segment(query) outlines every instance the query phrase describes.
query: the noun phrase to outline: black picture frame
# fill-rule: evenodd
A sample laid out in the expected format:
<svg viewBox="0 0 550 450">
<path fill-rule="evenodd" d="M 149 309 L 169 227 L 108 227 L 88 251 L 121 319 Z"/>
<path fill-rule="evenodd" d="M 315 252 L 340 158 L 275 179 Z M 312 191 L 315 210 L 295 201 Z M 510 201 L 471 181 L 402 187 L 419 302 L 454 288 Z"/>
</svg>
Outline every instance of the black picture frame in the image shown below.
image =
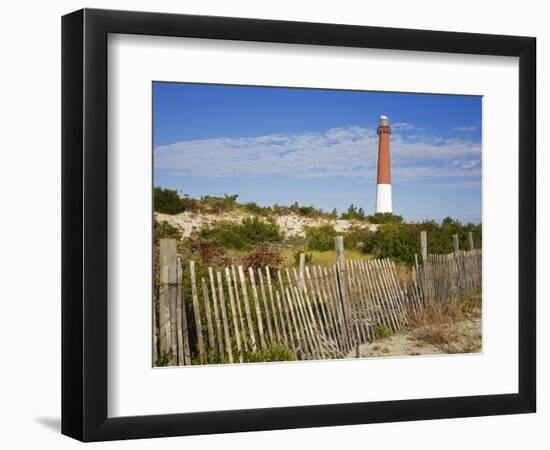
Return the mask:
<svg viewBox="0 0 550 450">
<path fill-rule="evenodd" d="M 84 9 L 62 17 L 62 433 L 83 441 L 91 441 L 357 424 L 536 412 L 536 402 L 536 38 L 530 37 L 478 34 L 235 18 Z M 519 384 L 517 393 L 490 395 L 271 408 L 109 418 L 107 414 L 107 316 L 107 213 L 107 37 L 109 33 L 183 37 L 402 50 L 509 56 L 519 57 L 519 290 L 517 294 L 519 313 Z"/>
</svg>

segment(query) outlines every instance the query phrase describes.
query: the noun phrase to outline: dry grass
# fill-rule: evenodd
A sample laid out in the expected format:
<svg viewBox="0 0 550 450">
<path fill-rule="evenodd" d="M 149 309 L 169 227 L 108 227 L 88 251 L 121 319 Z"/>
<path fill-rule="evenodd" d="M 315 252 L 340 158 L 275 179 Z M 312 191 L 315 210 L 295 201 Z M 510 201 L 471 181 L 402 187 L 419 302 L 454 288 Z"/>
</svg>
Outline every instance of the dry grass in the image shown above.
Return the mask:
<svg viewBox="0 0 550 450">
<path fill-rule="evenodd" d="M 448 353 L 469 353 L 481 350 L 481 330 L 472 330 L 468 328 L 473 321 L 481 316 L 481 296 L 474 296 L 467 299 L 441 303 L 434 303 L 425 308 L 423 312 L 417 317 L 411 314 L 411 327 L 417 340 L 433 345 Z"/>
<path fill-rule="evenodd" d="M 314 256 L 312 262 L 306 265 L 316 265 L 331 267 L 336 263 L 336 254 L 334 250 L 322 252 L 320 251 L 306 251 L 306 253 L 310 253 Z M 300 247 L 296 248 L 289 248 L 281 249 L 280 252 L 283 259 L 281 266 L 284 267 L 296 267 L 296 262 L 294 258 L 294 254 Z M 242 263 L 244 259 L 250 252 L 241 250 L 227 249 L 226 251 L 228 258 L 230 258 L 232 264 L 238 265 Z M 372 259 L 371 255 L 365 253 L 360 250 L 350 250 L 346 249 L 345 254 L 347 260 L 364 259 Z"/>
<path fill-rule="evenodd" d="M 334 250 L 326 251 L 313 251 L 307 250 L 304 252 L 313 254 L 312 265 L 333 266 L 336 262 L 336 253 Z M 355 250 L 345 249 L 345 255 L 347 260 L 364 259 L 372 259 L 372 256 L 365 253 L 360 250 Z M 295 264 L 294 253 L 298 250 L 295 248 L 289 248 L 281 251 L 284 261 L 283 266 L 294 266 Z"/>
<path fill-rule="evenodd" d="M 405 284 L 406 285 L 411 279 L 411 269 L 408 265 L 397 262 L 395 263 L 397 275 L 401 283 Z"/>
<path fill-rule="evenodd" d="M 481 296 L 479 295 L 464 300 L 442 304 L 435 304 L 426 309 L 419 317 L 414 318 L 414 312 L 410 310 L 409 319 L 409 326 L 388 336 L 377 337 L 375 341 L 364 343 L 359 348 L 360 357 L 381 357 L 411 355 L 409 356 L 426 355 L 470 353 L 478 353 L 482 350 L 481 303 Z M 348 357 L 357 357 L 355 351 L 350 353 Z"/>
</svg>

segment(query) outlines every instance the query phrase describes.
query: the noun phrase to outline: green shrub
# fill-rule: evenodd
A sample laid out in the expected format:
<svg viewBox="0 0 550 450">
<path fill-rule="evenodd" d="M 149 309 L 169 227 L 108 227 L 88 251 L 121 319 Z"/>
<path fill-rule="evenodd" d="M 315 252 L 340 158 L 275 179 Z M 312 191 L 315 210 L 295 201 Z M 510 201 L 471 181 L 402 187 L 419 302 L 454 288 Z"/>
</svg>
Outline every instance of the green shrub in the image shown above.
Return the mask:
<svg viewBox="0 0 550 450">
<path fill-rule="evenodd" d="M 310 205 L 311 206 L 300 206 L 298 209 L 299 216 L 300 215 L 306 217 L 312 217 L 316 215 L 317 211 L 314 207 Z"/>
<path fill-rule="evenodd" d="M 176 190 L 165 189 L 158 187 L 154 187 L 154 210 L 161 213 L 172 214 L 177 214 L 183 211 L 183 209 L 180 198 Z"/>
<path fill-rule="evenodd" d="M 190 195 L 185 195 L 181 198 L 176 190 L 166 189 L 155 187 L 154 190 L 154 200 L 153 198 L 154 211 L 167 214 L 178 214 L 185 211 L 191 211 L 196 212 L 199 208 L 198 201 L 188 196 Z"/>
<path fill-rule="evenodd" d="M 252 351 L 244 352 L 243 358 L 244 362 L 261 362 L 284 361 L 294 361 L 297 359 L 296 355 L 290 348 L 278 345 L 274 345 L 268 350 L 264 352 L 258 351 L 254 352 Z"/>
<path fill-rule="evenodd" d="M 362 244 L 365 238 L 369 234 L 369 230 L 356 227 L 350 228 L 349 232 L 337 232 L 333 226 L 327 224 L 317 227 L 305 227 L 306 241 L 306 246 L 308 250 L 327 251 L 335 249 L 335 237 L 341 235 L 344 239 L 344 247 L 347 249 L 355 249 Z"/>
<path fill-rule="evenodd" d="M 427 231 L 428 239 L 428 252 L 439 254 L 451 253 L 454 249 L 453 242 L 453 234 L 458 234 L 460 249 L 469 249 L 468 232 L 473 232 L 474 246 L 480 249 L 482 238 L 482 225 L 464 224 L 450 218 L 445 218 L 440 225 L 433 221 L 428 221 L 417 224 L 389 224 L 381 225 L 376 232 L 368 235 L 363 242 L 363 251 L 379 258 L 391 258 L 411 265 L 414 261 L 415 254 L 420 254 L 420 231 Z"/>
<path fill-rule="evenodd" d="M 376 325 L 374 332 L 376 338 L 378 339 L 382 339 L 390 336 L 392 333 L 391 329 L 387 326 L 383 324 L 380 323 Z"/>
<path fill-rule="evenodd" d="M 239 249 L 239 250 L 248 248 L 249 243 L 245 236 L 243 236 L 239 224 L 235 224 L 231 222 L 222 221 L 217 223 L 212 227 L 203 229 L 200 232 L 200 238 L 207 240 L 211 240 L 226 248 L 230 248 Z"/>
<path fill-rule="evenodd" d="M 189 195 L 185 194 L 183 198 L 182 196 L 180 199 L 181 206 L 183 211 L 196 212 L 200 211 L 199 210 L 199 204 L 197 200 L 190 197 Z"/>
<path fill-rule="evenodd" d="M 204 239 L 209 239 L 217 241 L 223 247 L 241 250 L 247 250 L 252 248 L 261 243 L 278 242 L 282 240 L 283 236 L 278 225 L 273 221 L 262 221 L 256 217 L 249 217 L 242 220 L 240 224 L 236 224 L 231 222 L 219 222 L 211 228 L 200 230 L 200 237 Z"/>
<path fill-rule="evenodd" d="M 154 363 L 154 367 L 162 367 L 166 366 L 170 363 L 171 357 L 171 352 L 162 352 L 158 353 L 157 358 Z"/>
<path fill-rule="evenodd" d="M 346 212 L 341 214 L 341 219 L 348 220 L 364 220 L 365 218 L 365 214 L 363 208 L 358 208 L 352 204 L 351 204 Z"/>
<path fill-rule="evenodd" d="M 337 235 L 336 230 L 330 225 L 323 225 L 319 227 L 305 227 L 306 241 L 306 245 L 309 250 L 326 251 L 334 249 L 334 239 Z"/>
<path fill-rule="evenodd" d="M 217 349 L 212 349 L 207 347 L 202 357 L 197 354 L 192 354 L 191 365 L 201 365 L 218 364 L 222 364 L 230 362 L 224 357 L 220 357 Z"/>
<path fill-rule="evenodd" d="M 416 227 L 396 224 L 389 224 L 382 226 L 374 233 L 365 239 L 363 245 L 363 251 L 372 255 L 376 258 L 390 258 L 404 262 L 411 263 L 414 261 L 414 254 L 419 252 L 419 232 L 417 233 Z"/>
<path fill-rule="evenodd" d="M 245 243 L 242 239 L 238 231 L 238 225 L 227 221 L 221 221 L 209 228 L 200 229 L 198 238 L 202 240 L 207 240 L 216 242 L 217 244 L 226 248 L 232 248 L 241 249 L 245 247 Z"/>
<path fill-rule="evenodd" d="M 255 202 L 248 202 L 243 205 L 245 210 L 250 213 L 257 215 L 268 216 L 271 212 L 272 214 L 272 209 L 269 207 L 263 207 L 259 205 Z"/>
<path fill-rule="evenodd" d="M 265 351 L 258 350 L 254 352 L 251 350 L 243 352 L 243 362 L 246 363 L 267 362 L 280 361 L 296 361 L 297 359 L 296 355 L 290 348 L 279 345 L 274 345 Z M 192 365 L 207 364 L 222 364 L 230 362 L 226 357 L 220 358 L 217 352 L 217 349 L 207 349 L 203 357 L 201 359 L 197 354 L 193 355 L 192 360 Z M 233 347 L 235 357 L 237 357 L 237 349 Z"/>
<path fill-rule="evenodd" d="M 274 221 L 263 221 L 256 217 L 243 218 L 240 225 L 240 231 L 252 245 L 253 244 L 267 242 L 278 242 L 282 240 L 282 236 L 279 225 Z"/>
<path fill-rule="evenodd" d="M 332 216 L 332 213 L 328 213 L 319 208 L 320 209 L 316 208 L 312 205 L 301 205 L 297 202 L 294 202 L 291 206 L 287 206 L 276 204 L 274 204 L 270 211 L 278 215 L 295 214 L 304 217 L 317 217 L 334 218 L 338 218 Z"/>
<path fill-rule="evenodd" d="M 237 199 L 239 196 L 238 194 L 228 195 L 229 194 L 224 194 L 224 198 L 226 202 L 227 203 L 232 206 L 235 206 L 237 203 Z"/>
<path fill-rule="evenodd" d="M 202 196 L 199 202 L 199 207 L 202 212 L 214 214 L 222 213 L 227 212 L 233 209 L 236 203 L 236 198 L 239 196 L 229 196 L 225 193 L 224 197 L 220 197 L 212 196 L 208 195 Z"/>
<path fill-rule="evenodd" d="M 367 216 L 367 220 L 371 223 L 376 224 L 384 224 L 399 223 L 403 223 L 403 217 L 399 215 L 395 215 L 391 213 L 387 212 L 388 213 L 376 213 L 372 215 Z"/>
<path fill-rule="evenodd" d="M 351 250 L 355 249 L 363 245 L 363 241 L 372 233 L 368 228 L 351 227 L 347 232 L 343 234 L 344 240 L 344 247 Z"/>
</svg>

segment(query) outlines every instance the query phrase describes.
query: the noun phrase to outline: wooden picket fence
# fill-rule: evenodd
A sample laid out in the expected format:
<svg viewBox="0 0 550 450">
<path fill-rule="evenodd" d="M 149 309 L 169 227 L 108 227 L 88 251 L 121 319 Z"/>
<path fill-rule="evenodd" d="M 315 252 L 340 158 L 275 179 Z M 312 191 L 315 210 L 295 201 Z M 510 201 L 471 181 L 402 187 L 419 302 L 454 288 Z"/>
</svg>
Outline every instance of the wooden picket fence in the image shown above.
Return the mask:
<svg viewBox="0 0 550 450">
<path fill-rule="evenodd" d="M 452 301 L 465 298 L 472 292 L 481 292 L 482 280 L 482 252 L 478 249 L 467 251 L 457 251 L 452 253 L 440 255 L 430 253 L 420 266 L 416 264 L 412 270 L 413 290 L 425 305 L 429 302 L 436 302 Z"/>
<path fill-rule="evenodd" d="M 418 314 L 431 301 L 449 301 L 466 296 L 471 290 L 481 289 L 481 250 L 457 251 L 449 255 L 428 255 L 413 267 L 404 280 L 399 277 L 395 263 L 388 259 L 344 260 L 342 239 L 336 238 L 337 261 L 332 267 L 306 266 L 302 257 L 299 268 L 286 268 L 274 271 L 269 266 L 255 269 L 236 266 L 222 268 L 201 267 L 193 261 L 183 262 L 176 252 L 176 240 L 160 239 L 158 309 L 153 307 L 154 343 L 153 359 L 164 358 L 163 365 L 183 365 L 213 363 L 234 363 L 255 360 L 254 356 L 283 348 L 291 349 L 299 360 L 342 358 L 357 349 L 360 344 L 374 340 L 379 332 L 394 332 L 407 325 L 411 314 Z"/>
</svg>

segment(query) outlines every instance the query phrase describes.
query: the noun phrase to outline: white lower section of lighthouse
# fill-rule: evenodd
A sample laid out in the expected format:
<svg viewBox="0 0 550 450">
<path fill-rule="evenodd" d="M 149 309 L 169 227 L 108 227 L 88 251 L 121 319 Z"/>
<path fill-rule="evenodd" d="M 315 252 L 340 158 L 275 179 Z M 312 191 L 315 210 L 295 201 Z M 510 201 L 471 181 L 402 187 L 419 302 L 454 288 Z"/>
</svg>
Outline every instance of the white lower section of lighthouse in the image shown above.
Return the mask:
<svg viewBox="0 0 550 450">
<path fill-rule="evenodd" d="M 377 184 L 376 212 L 377 213 L 383 213 L 392 212 L 392 184 Z"/>
</svg>

